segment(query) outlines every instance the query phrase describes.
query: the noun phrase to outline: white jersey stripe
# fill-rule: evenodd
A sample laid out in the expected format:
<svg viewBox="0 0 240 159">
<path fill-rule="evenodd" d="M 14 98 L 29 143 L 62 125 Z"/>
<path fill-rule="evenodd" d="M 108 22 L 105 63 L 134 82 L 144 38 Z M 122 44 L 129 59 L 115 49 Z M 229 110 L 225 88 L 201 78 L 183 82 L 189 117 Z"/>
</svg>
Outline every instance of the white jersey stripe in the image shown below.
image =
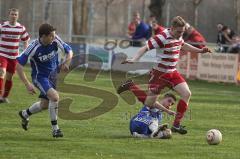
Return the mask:
<svg viewBox="0 0 240 159">
<path fill-rule="evenodd" d="M 13 42 L 15 43 L 12 42 L 0 41 L 0 45 L 3 44 L 1 45 L 14 46 L 19 46 L 19 42 Z"/>
<path fill-rule="evenodd" d="M 147 43 L 148 48 L 153 49 L 159 48 L 159 52 L 158 50 L 156 54 L 158 64 L 159 62 L 158 69 L 162 72 L 172 72 L 176 70 L 176 66 L 178 62 L 180 50 L 181 50 L 182 45 L 184 42 L 181 36 L 179 39 L 177 39 L 171 36 L 170 31 L 170 29 L 165 29 L 163 32 L 150 39 Z M 172 60 L 174 61 L 169 61 Z"/>
</svg>

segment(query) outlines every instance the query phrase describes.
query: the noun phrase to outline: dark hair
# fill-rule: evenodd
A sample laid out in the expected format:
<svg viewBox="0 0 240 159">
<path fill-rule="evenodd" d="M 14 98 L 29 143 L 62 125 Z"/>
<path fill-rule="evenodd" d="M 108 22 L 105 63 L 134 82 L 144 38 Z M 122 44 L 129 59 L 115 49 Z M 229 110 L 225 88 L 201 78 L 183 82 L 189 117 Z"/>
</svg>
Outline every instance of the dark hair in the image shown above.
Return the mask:
<svg viewBox="0 0 240 159">
<path fill-rule="evenodd" d="M 12 12 L 18 12 L 20 11 L 16 8 L 12 8 L 8 10 L 8 11 L 10 15 L 10 12 L 14 11 Z"/>
<path fill-rule="evenodd" d="M 175 95 L 171 93 L 166 93 L 164 96 L 164 98 L 170 97 L 174 99 L 175 103 L 176 101 L 177 100 Z"/>
<path fill-rule="evenodd" d="M 223 26 L 222 31 L 225 31 L 226 30 L 230 28 L 227 26 Z"/>
<path fill-rule="evenodd" d="M 39 28 L 39 37 L 42 37 L 43 35 L 47 35 L 46 36 L 50 34 L 52 32 L 56 30 L 56 28 L 55 28 L 51 25 L 47 23 L 43 23 L 45 24 L 41 24 Z"/>
</svg>

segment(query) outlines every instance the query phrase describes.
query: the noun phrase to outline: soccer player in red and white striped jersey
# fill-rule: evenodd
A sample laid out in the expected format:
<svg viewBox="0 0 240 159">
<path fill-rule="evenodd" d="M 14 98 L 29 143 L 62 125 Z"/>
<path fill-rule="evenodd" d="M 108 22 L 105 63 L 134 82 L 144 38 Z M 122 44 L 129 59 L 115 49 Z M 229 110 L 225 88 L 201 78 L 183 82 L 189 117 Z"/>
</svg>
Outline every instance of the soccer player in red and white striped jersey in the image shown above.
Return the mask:
<svg viewBox="0 0 240 159">
<path fill-rule="evenodd" d="M 16 60 L 17 55 L 18 57 L 19 51 L 19 42 L 23 40 L 24 46 L 25 49 L 28 46 L 29 36 L 24 26 L 17 22 L 19 16 L 19 12 L 17 8 L 13 8 L 9 10 L 9 21 L 6 21 L 1 24 L 0 25 L 0 103 L 8 102 L 7 98 L 12 87 L 12 78 L 14 73 L 15 73 L 17 61 Z M 5 85 L 4 82 L 4 77 L 5 79 Z"/>
<path fill-rule="evenodd" d="M 138 61 L 148 50 L 155 49 L 161 49 L 157 54 L 158 67 L 152 69 L 150 73 L 149 88 L 147 94 L 136 85 L 135 85 L 131 79 L 122 84 L 118 89 L 119 94 L 124 91 L 129 90 L 133 92 L 137 97 L 139 101 L 150 107 L 159 107 L 156 103 L 158 97 L 160 93 L 163 88 L 167 87 L 171 88 L 177 92 L 181 97 L 177 106 L 177 114 L 174 121 L 172 129 L 173 132 L 177 132 L 181 134 L 186 134 L 187 131 L 180 123 L 188 107 L 189 100 L 191 95 L 191 92 L 188 85 L 184 79 L 176 69 L 177 64 L 179 59 L 180 50 L 188 51 L 195 53 L 206 53 L 212 51 L 206 47 L 200 49 L 190 45 L 184 42 L 182 38 L 185 28 L 186 22 L 182 17 L 178 16 L 173 18 L 171 28 L 165 30 L 159 34 L 147 41 L 146 45 L 139 49 L 136 55 L 132 59 L 128 59 L 122 63 L 133 63 Z"/>
</svg>

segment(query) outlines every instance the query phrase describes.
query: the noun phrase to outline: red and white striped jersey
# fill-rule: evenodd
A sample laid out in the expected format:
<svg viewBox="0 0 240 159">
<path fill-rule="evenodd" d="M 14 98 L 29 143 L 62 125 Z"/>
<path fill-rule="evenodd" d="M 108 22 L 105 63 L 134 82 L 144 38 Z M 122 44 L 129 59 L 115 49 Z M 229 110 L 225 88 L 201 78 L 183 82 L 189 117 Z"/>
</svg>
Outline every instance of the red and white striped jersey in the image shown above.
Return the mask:
<svg viewBox="0 0 240 159">
<path fill-rule="evenodd" d="M 184 43 L 184 41 L 181 36 L 179 39 L 177 39 L 173 38 L 170 33 L 170 29 L 165 29 L 164 31 L 157 35 L 147 41 L 147 46 L 149 50 L 154 49 L 159 49 L 156 54 L 158 64 L 158 68 L 157 69 L 162 72 L 172 72 L 176 70 L 176 66 L 178 62 L 181 48 Z"/>
<path fill-rule="evenodd" d="M 19 43 L 21 39 L 21 41 L 25 41 L 29 40 L 29 35 L 26 31 L 25 27 L 19 23 L 13 26 L 14 25 L 10 25 L 9 21 L 7 21 L 2 24 L 0 24 L 0 56 L 1 56 L 12 59 L 16 59 L 17 55 L 18 57 L 19 49 Z"/>
</svg>

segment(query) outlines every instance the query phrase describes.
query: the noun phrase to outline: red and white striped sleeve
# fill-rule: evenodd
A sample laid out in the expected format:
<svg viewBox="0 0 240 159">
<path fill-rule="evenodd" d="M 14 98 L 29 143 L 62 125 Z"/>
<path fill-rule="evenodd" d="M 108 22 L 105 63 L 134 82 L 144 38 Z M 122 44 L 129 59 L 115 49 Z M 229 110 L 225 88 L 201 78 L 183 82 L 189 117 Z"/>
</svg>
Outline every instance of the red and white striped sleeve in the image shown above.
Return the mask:
<svg viewBox="0 0 240 159">
<path fill-rule="evenodd" d="M 28 32 L 27 32 L 25 27 L 23 25 L 22 28 L 23 26 L 21 38 L 22 41 L 26 41 L 30 39 Z"/>
<path fill-rule="evenodd" d="M 160 48 L 163 48 L 164 46 L 164 41 L 166 40 L 164 36 L 161 34 L 159 34 L 151 38 L 146 42 L 148 49 L 149 50 Z"/>
</svg>

